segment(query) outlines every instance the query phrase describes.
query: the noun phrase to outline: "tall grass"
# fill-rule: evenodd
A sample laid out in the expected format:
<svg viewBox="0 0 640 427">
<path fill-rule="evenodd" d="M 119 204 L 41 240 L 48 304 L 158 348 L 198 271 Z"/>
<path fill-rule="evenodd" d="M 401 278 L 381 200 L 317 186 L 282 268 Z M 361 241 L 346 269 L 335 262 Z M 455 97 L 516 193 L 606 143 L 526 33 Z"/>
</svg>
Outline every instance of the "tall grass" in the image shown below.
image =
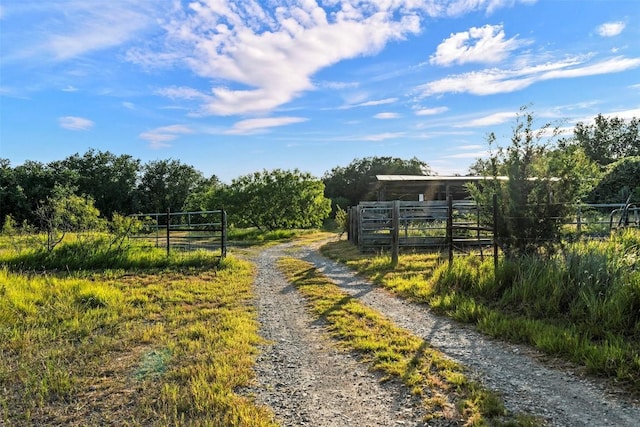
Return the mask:
<svg viewBox="0 0 640 427">
<path fill-rule="evenodd" d="M 433 308 L 462 321 L 477 323 L 480 329 L 491 335 L 530 344 L 548 353 L 561 356 L 586 367 L 589 371 L 621 380 L 640 394 L 640 252 L 640 231 L 628 230 L 603 241 L 585 241 L 568 244 L 559 254 L 547 259 L 528 257 L 515 260 L 500 260 L 498 269 L 494 272 L 492 259 L 482 261 L 474 256 L 456 258 L 451 265 L 431 255 L 423 255 L 421 260 L 431 260 L 431 266 L 420 266 L 415 254 L 401 255 L 398 271 L 411 272 L 410 284 L 398 286 L 395 272 L 385 256 L 369 258 L 354 254 L 342 244 L 327 245 L 323 250 L 328 255 L 342 260 L 380 284 L 412 300 L 429 303 Z"/>
<path fill-rule="evenodd" d="M 203 250 L 191 252 L 172 250 L 168 256 L 165 249 L 157 248 L 137 242 L 123 247 L 113 246 L 108 236 L 94 235 L 90 238 L 75 238 L 55 247 L 52 251 L 36 246 L 30 249 L 13 250 L 6 247 L 0 253 L 0 263 L 15 271 L 64 271 L 122 269 L 128 270 L 158 268 L 171 268 L 204 266 L 215 267 L 219 260 L 215 253 Z"/>
<path fill-rule="evenodd" d="M 249 263 L 230 257 L 212 267 L 210 258 L 202 254 L 183 254 L 160 262 L 167 255 L 149 255 L 135 249 L 111 261 L 109 265 L 134 267 L 135 271 L 115 270 L 78 273 L 52 262 L 71 261 L 75 248 L 62 248 L 48 260 L 58 274 L 37 272 L 17 273 L 5 268 L 0 269 L 0 387 L 0 424 L 9 426 L 46 425 L 64 425 L 255 426 L 275 426 L 272 412 L 237 392 L 252 382 L 254 361 L 260 339 L 254 310 L 250 302 L 254 269 Z M 95 259 L 70 265 L 96 268 Z"/>
</svg>

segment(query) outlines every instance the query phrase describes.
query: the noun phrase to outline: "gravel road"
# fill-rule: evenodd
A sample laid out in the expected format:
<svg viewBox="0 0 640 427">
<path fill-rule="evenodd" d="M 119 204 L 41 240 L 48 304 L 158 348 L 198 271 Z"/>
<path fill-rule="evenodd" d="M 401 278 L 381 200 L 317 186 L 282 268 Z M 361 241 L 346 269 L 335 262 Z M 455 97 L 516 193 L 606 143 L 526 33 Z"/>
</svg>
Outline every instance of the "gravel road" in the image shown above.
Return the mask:
<svg viewBox="0 0 640 427">
<path fill-rule="evenodd" d="M 262 336 L 271 342 L 262 349 L 257 364 L 257 385 L 251 389 L 258 401 L 271 407 L 282 426 L 292 426 L 441 426 L 442 421 L 423 422 L 424 413 L 419 401 L 400 385 L 392 382 L 382 383 L 348 352 L 338 349 L 323 332 L 323 325 L 315 322 L 306 309 L 304 300 L 278 270 L 275 263 L 282 256 L 295 256 L 312 263 L 324 274 L 363 303 L 383 313 L 397 324 L 424 339 L 433 346 L 470 369 L 471 376 L 489 388 L 502 393 L 508 410 L 541 416 L 551 426 L 640 426 L 640 405 L 591 379 L 583 377 L 567 369 L 556 369 L 545 365 L 532 349 L 490 339 L 459 323 L 433 314 L 427 307 L 407 302 L 367 282 L 345 267 L 322 256 L 312 247 L 294 248 L 286 244 L 264 250 L 253 258 L 258 270 L 255 286 L 256 300 Z"/>
</svg>

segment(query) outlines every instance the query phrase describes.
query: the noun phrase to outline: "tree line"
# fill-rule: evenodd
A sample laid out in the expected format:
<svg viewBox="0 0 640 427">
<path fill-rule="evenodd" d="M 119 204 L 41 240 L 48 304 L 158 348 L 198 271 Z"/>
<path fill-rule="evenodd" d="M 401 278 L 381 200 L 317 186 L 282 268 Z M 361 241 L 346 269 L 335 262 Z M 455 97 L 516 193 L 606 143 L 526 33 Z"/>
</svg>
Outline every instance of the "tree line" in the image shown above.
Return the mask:
<svg viewBox="0 0 640 427">
<path fill-rule="evenodd" d="M 71 196 L 97 210 L 102 218 L 110 220 L 117 214 L 164 212 L 168 210 L 209 210 L 223 208 L 228 211 L 230 223 L 240 227 L 257 227 L 263 229 L 318 227 L 331 214 L 362 201 L 375 199 L 375 176 L 379 174 L 431 175 L 432 171 L 428 164 L 416 158 L 370 157 L 355 159 L 347 166 L 336 166 L 319 178 L 298 170 L 265 170 L 239 177 L 226 185 L 214 175 L 207 177 L 192 166 L 173 159 L 151 161 L 145 164 L 129 155 L 120 155 L 91 149 L 83 154 L 75 154 L 62 160 L 45 163 L 30 160 L 13 167 L 8 159 L 0 159 L 0 226 L 10 217 L 13 224 L 41 227 L 43 209 Z M 568 203 L 580 201 L 619 203 L 629 198 L 640 201 L 640 136 L 638 119 L 625 120 L 598 115 L 592 124 L 578 123 L 571 137 L 554 138 L 550 124 L 534 130 L 533 115 L 524 109 L 518 117 L 514 126 L 514 134 L 506 147 L 500 147 L 494 133 L 487 136 L 491 156 L 477 160 L 469 169 L 469 174 L 506 175 L 521 183 L 531 176 L 560 178 L 563 184 L 554 190 L 557 197 Z M 511 198 L 523 197 L 535 188 L 524 193 L 514 187 Z"/>
</svg>

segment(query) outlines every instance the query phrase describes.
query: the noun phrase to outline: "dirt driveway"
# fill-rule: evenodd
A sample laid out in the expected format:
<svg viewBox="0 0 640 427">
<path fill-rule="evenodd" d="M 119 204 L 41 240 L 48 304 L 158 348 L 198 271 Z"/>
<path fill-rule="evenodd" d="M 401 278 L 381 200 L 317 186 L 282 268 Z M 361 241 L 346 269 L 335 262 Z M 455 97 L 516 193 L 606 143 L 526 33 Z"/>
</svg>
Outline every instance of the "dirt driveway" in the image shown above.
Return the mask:
<svg viewBox="0 0 640 427">
<path fill-rule="evenodd" d="M 419 401 L 398 383 L 383 383 L 351 354 L 337 348 L 323 331 L 323 325 L 315 322 L 306 309 L 304 300 L 277 269 L 276 260 L 283 256 L 295 256 L 312 263 L 324 274 L 363 303 L 381 312 L 396 323 L 470 369 L 472 377 L 486 386 L 501 393 L 509 410 L 542 416 L 551 426 L 640 426 L 640 405 L 595 381 L 576 374 L 570 370 L 553 368 L 543 363 L 535 352 L 525 347 L 511 345 L 484 337 L 469 327 L 431 313 L 428 308 L 402 300 L 356 276 L 345 267 L 323 257 L 313 247 L 295 248 L 286 244 L 264 250 L 254 257 L 258 272 L 255 285 L 256 300 L 262 336 L 271 342 L 262 349 L 257 365 L 258 385 L 251 390 L 260 402 L 270 406 L 283 426 L 363 426 L 444 426 L 442 419 L 425 423 Z"/>
</svg>

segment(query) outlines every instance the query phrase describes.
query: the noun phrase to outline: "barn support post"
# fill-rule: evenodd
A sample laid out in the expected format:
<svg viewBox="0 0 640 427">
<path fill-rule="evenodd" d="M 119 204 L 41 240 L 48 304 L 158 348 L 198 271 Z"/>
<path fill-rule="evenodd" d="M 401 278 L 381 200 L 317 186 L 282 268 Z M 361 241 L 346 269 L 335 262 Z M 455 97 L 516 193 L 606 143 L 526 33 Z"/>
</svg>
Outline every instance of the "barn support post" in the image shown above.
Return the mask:
<svg viewBox="0 0 640 427">
<path fill-rule="evenodd" d="M 392 246 L 391 262 L 393 267 L 397 266 L 399 259 L 399 242 L 400 220 L 400 201 L 396 199 L 393 203 L 392 214 L 392 225 L 391 229 L 392 234 L 391 238 Z"/>
<path fill-rule="evenodd" d="M 448 256 L 449 266 L 451 266 L 453 259 L 454 252 L 453 241 L 453 202 L 452 195 L 449 193 L 447 196 L 447 214 L 446 237 L 448 249 Z"/>
</svg>

